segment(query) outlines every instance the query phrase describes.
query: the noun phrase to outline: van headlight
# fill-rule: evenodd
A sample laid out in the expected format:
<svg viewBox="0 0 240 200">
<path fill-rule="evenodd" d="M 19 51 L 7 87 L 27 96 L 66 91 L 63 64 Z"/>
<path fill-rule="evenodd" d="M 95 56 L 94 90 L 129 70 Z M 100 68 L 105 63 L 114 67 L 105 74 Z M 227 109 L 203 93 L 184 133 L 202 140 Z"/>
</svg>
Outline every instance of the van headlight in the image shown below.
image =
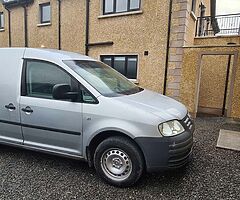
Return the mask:
<svg viewBox="0 0 240 200">
<path fill-rule="evenodd" d="M 180 134 L 185 131 L 184 127 L 181 125 L 179 121 L 175 120 L 171 121 L 169 121 L 161 124 L 159 125 L 159 129 L 160 133 L 164 136 L 172 136 Z"/>
</svg>

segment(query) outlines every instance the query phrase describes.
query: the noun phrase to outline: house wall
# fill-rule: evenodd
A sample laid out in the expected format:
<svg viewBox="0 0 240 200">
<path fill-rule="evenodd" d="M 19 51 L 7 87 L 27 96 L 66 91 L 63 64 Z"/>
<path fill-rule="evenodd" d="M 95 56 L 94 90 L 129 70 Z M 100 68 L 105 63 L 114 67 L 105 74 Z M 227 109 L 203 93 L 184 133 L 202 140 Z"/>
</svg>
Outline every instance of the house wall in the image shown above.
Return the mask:
<svg viewBox="0 0 240 200">
<path fill-rule="evenodd" d="M 198 107 L 220 110 L 223 108 L 223 103 L 224 99 L 225 89 L 227 70 L 229 58 L 229 55 L 205 55 L 202 57 L 201 64 L 200 83 L 199 96 Z"/>
<path fill-rule="evenodd" d="M 90 47 L 89 56 L 99 59 L 102 54 L 131 54 L 138 55 L 138 72 L 137 83 L 141 86 L 158 92 L 162 92 L 164 76 L 166 53 L 168 22 L 169 0 L 157 1 L 158 0 L 151 1 L 143 0 L 140 11 L 111 16 L 102 16 L 102 0 L 90 1 L 90 34 L 89 41 L 90 43 L 111 41 L 115 44 L 111 46 L 106 46 Z M 28 46 L 36 48 L 42 47 L 58 49 L 58 0 L 35 0 L 33 4 L 29 5 L 27 8 L 28 21 L 27 25 L 28 31 Z M 86 0 L 62 0 L 61 7 L 61 45 L 63 50 L 72 51 L 85 54 L 86 3 Z M 12 47 L 20 47 L 25 46 L 24 25 L 24 14 L 22 6 L 15 8 L 11 8 Z M 39 24 L 39 4 L 51 1 L 51 23 L 44 26 Z M 0 33 L 0 47 L 8 46 L 8 34 L 6 25 L 6 30 Z M 0 11 L 6 11 L 1 4 Z M 144 51 L 148 51 L 148 56 L 144 56 Z"/>
<path fill-rule="evenodd" d="M 96 1 L 91 1 L 90 8 L 90 43 L 112 41 L 114 44 L 110 46 L 90 47 L 89 55 L 99 60 L 100 55 L 109 54 L 133 54 L 139 56 L 137 81 L 140 86 L 162 93 L 165 64 L 167 39 L 169 0 L 155 1 L 142 1 L 142 10 L 136 14 L 112 17 L 108 17 L 102 16 L 101 9 L 101 0 Z M 144 57 L 144 51 L 148 51 L 149 55 Z"/>
<path fill-rule="evenodd" d="M 80 53 L 83 54 L 85 53 L 85 26 L 86 20 L 85 16 L 86 10 L 86 1 L 84 0 L 62 0 L 61 7 L 62 5 L 61 12 L 61 30 L 62 28 L 61 41 L 62 49 Z M 95 1 L 90 1 L 93 2 Z"/>
<path fill-rule="evenodd" d="M 24 26 L 24 12 L 22 7 L 17 7 L 19 8 L 15 8 L 11 9 L 11 27 L 12 43 L 12 47 L 21 47 L 25 46 Z"/>
<path fill-rule="evenodd" d="M 58 0 L 35 0 L 33 4 L 29 5 L 27 8 L 27 16 L 28 24 L 27 22 L 28 38 L 28 46 L 35 48 L 40 47 L 53 48 L 58 49 Z M 85 45 L 85 1 L 73 0 L 62 0 L 61 17 L 61 26 L 62 32 L 61 36 L 62 42 L 61 40 L 62 49 L 82 53 L 84 53 Z M 25 46 L 24 17 L 24 12 L 22 7 L 15 7 L 10 9 L 11 13 L 11 27 L 12 47 L 21 47 Z M 50 1 L 51 5 L 51 24 L 41 25 L 40 23 L 39 8 L 39 4 L 45 3 Z M 8 46 L 8 29 L 7 12 L 0 3 L 0 13 L 2 10 L 5 14 L 5 30 L 0 32 L 0 47 L 4 47 Z"/>
<path fill-rule="evenodd" d="M 106 42 L 113 42 L 113 45 L 97 46 L 91 46 L 89 49 L 89 56 L 99 59 L 101 55 L 117 54 L 131 54 L 138 55 L 138 69 L 137 84 L 143 87 L 162 93 L 163 89 L 165 66 L 168 32 L 169 0 L 153 1 L 142 0 L 141 10 L 139 11 L 108 16 L 102 16 L 102 0 L 90 1 L 90 25 L 89 29 L 90 33 L 89 40 L 90 43 Z M 196 92 L 196 71 L 199 65 L 199 54 L 209 46 L 211 52 L 216 50 L 223 51 L 236 51 L 240 50 L 236 46 L 212 47 L 208 45 L 226 45 L 226 43 L 233 42 L 239 45 L 239 37 L 218 38 L 208 38 L 204 39 L 194 38 L 195 22 L 196 18 L 192 15 L 191 10 L 192 0 L 173 0 L 172 20 L 170 36 L 170 42 L 167 84 L 167 95 L 181 100 L 188 106 L 191 112 L 196 113 L 197 104 L 194 95 Z M 62 0 L 61 15 L 61 45 L 63 50 L 73 51 L 85 54 L 86 5 L 86 1 L 82 0 Z M 27 10 L 28 16 L 28 41 L 29 47 L 37 47 L 58 48 L 58 1 L 54 0 L 50 0 L 52 12 L 51 24 L 44 26 L 39 25 L 39 4 L 48 0 L 35 0 L 33 4 L 28 6 Z M 11 8 L 11 15 L 12 47 L 25 46 L 24 35 L 24 13 L 22 7 Z M 8 27 L 6 11 L 0 4 L 0 11 L 5 11 L 5 30 L 0 33 L 0 46 L 4 47 L 8 46 Z M 236 77 L 232 107 L 231 116 L 240 116 L 239 101 L 237 97 L 237 83 L 240 85 Z M 207 8 L 206 16 L 210 11 L 210 0 L 202 0 Z M 143 55 L 146 50 L 149 55 Z M 196 16 L 200 15 L 196 11 Z M 201 4 L 199 0 L 197 5 Z"/>
<path fill-rule="evenodd" d="M 10 12 L 11 14 L 11 34 L 12 38 L 11 42 L 13 47 L 19 47 L 24 46 L 25 42 L 24 44 L 24 19 L 23 8 L 21 7 L 17 7 L 19 8 L 12 8 Z M 0 12 L 4 12 L 4 16 L 5 26 L 3 30 L 0 30 L 0 47 L 8 47 L 9 45 L 9 30 L 8 17 L 8 13 L 6 9 L 5 10 L 2 4 L 0 4 Z"/>
<path fill-rule="evenodd" d="M 169 69 L 168 67 L 167 88 L 167 95 L 172 97 L 178 100 L 180 93 L 180 86 L 182 73 L 183 49 L 184 46 L 191 46 L 194 44 L 196 21 L 198 16 L 200 16 L 200 10 L 199 6 L 202 2 L 206 7 L 206 15 L 210 15 L 210 0 L 196 0 L 196 11 L 192 13 L 192 0 L 174 0 L 173 3 L 173 9 L 171 29 L 170 46 L 169 59 L 168 63 Z"/>
<path fill-rule="evenodd" d="M 49 0 L 36 0 L 32 5 L 28 6 L 27 11 L 28 9 L 28 43 L 29 47 L 31 47 L 35 48 L 43 46 L 47 48 L 58 48 L 58 27 L 57 29 L 58 23 L 57 2 L 56 0 L 50 0 L 51 8 L 51 24 L 47 26 L 39 26 L 40 22 L 39 11 L 39 4 L 49 2 Z"/>
<path fill-rule="evenodd" d="M 118 15 L 102 16 L 102 0 L 90 1 L 90 25 L 89 29 L 90 33 L 89 40 L 90 43 L 104 42 L 111 41 L 114 45 L 89 47 L 89 56 L 99 59 L 101 55 L 110 54 L 129 54 L 138 55 L 138 74 L 136 82 L 141 86 L 162 93 L 163 91 L 164 76 L 166 63 L 166 57 L 169 9 L 169 0 L 155 1 L 142 0 L 141 10 L 136 12 L 125 13 Z M 167 80 L 167 94 L 177 99 L 179 95 L 181 76 L 181 70 L 183 51 L 182 47 L 188 44 L 192 44 L 194 35 L 188 36 L 188 32 L 192 33 L 195 27 L 194 22 L 188 23 L 190 17 L 192 0 L 173 0 L 173 9 L 170 40 L 169 61 L 169 68 Z M 35 0 L 34 3 L 27 7 L 28 21 L 27 25 L 28 31 L 28 47 L 35 47 L 58 48 L 58 0 Z M 86 1 L 82 0 L 61 0 L 61 46 L 63 50 L 73 51 L 85 54 L 86 5 Z M 12 38 L 12 47 L 25 46 L 23 7 L 11 8 Z M 51 24 L 43 26 L 39 24 L 39 4 L 51 1 Z M 0 33 L 1 42 L 0 46 L 8 46 L 7 40 L 8 34 L 6 30 Z M 145 51 L 149 52 L 147 56 L 143 55 Z M 0 10 L 6 11 L 1 5 Z M 197 6 L 201 3 L 198 1 Z"/>
<path fill-rule="evenodd" d="M 228 45 L 229 43 L 237 45 L 240 45 L 240 36 L 218 36 L 216 37 L 209 37 L 195 38 L 194 41 L 194 45 L 202 46 L 206 46 L 223 45 Z"/>
</svg>

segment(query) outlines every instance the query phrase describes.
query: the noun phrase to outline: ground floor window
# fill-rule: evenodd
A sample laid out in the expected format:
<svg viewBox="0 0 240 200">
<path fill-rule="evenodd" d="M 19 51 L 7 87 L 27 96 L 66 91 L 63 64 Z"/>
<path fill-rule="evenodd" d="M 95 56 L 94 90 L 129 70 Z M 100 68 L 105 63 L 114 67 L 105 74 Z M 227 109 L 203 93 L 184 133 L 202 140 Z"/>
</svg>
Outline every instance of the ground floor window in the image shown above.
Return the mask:
<svg viewBox="0 0 240 200">
<path fill-rule="evenodd" d="M 137 79 L 137 70 L 138 60 L 138 56 L 130 55 L 103 55 L 105 56 L 101 56 L 101 61 L 110 66 L 125 76 L 129 79 Z"/>
</svg>

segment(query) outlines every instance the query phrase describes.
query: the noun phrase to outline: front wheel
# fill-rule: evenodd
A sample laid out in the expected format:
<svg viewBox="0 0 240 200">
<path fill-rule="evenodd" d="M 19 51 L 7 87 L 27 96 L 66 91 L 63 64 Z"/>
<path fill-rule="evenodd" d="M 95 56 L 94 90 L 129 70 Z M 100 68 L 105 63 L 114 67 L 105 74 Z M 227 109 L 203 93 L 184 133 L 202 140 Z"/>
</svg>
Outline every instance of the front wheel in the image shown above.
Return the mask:
<svg viewBox="0 0 240 200">
<path fill-rule="evenodd" d="M 127 138 L 123 137 L 110 137 L 105 140 L 99 144 L 95 152 L 94 157 L 94 162 L 95 168 L 99 176 L 108 183 L 115 186 L 121 187 L 125 187 L 130 186 L 137 182 L 141 176 L 143 172 L 144 167 L 144 163 L 141 151 L 139 149 L 134 142 Z"/>
</svg>

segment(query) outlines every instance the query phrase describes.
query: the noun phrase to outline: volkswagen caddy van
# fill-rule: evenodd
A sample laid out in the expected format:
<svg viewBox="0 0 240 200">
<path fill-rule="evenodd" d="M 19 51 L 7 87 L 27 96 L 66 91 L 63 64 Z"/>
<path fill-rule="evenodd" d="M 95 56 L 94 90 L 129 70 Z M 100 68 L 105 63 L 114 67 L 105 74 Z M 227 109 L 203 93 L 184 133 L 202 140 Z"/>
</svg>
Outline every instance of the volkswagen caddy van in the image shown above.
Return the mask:
<svg viewBox="0 0 240 200">
<path fill-rule="evenodd" d="M 23 148 L 87 161 L 91 167 L 95 167 L 97 174 L 104 180 L 110 184 L 121 187 L 130 186 L 137 182 L 144 172 L 155 172 L 184 166 L 190 159 L 192 152 L 194 125 L 188 114 L 186 107 L 173 99 L 137 86 L 110 67 L 96 60 L 79 54 L 55 50 L 24 48 L 0 48 L 0 144 L 9 145 Z"/>
</svg>

